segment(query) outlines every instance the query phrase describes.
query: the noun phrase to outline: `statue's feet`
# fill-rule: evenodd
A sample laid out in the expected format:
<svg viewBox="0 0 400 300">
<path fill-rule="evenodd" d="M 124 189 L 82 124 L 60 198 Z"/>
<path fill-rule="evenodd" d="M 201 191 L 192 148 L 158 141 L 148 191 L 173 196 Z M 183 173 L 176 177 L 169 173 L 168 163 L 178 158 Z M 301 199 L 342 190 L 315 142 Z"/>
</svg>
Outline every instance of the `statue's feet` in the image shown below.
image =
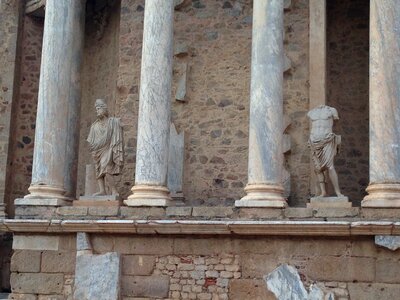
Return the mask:
<svg viewBox="0 0 400 300">
<path fill-rule="evenodd" d="M 106 195 L 105 191 L 100 191 L 98 192 L 93 194 L 93 196 L 96 196 L 94 197 L 99 196 L 105 196 Z"/>
<path fill-rule="evenodd" d="M 335 194 L 337 195 L 335 196 L 340 197 L 344 197 L 344 195 L 339 192 Z"/>
</svg>

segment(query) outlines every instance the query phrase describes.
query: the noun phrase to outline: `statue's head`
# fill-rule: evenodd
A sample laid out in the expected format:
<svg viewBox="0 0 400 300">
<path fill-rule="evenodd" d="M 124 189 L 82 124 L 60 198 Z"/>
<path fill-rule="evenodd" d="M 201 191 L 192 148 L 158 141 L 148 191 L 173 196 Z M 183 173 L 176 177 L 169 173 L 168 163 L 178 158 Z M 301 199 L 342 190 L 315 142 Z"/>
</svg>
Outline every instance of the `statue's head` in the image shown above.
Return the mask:
<svg viewBox="0 0 400 300">
<path fill-rule="evenodd" d="M 96 99 L 95 104 L 95 106 L 98 118 L 99 117 L 106 117 L 108 116 L 108 112 L 107 105 L 104 99 Z"/>
</svg>

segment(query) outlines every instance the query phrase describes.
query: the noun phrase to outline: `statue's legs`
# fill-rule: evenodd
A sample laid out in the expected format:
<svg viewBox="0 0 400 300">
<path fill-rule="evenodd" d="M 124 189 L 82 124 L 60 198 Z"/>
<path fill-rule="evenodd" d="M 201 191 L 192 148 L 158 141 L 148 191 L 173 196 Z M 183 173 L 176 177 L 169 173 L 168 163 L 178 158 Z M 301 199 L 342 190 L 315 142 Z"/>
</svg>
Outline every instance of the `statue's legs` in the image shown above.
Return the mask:
<svg viewBox="0 0 400 300">
<path fill-rule="evenodd" d="M 97 180 L 100 191 L 92 195 L 95 196 L 99 196 L 106 195 L 105 186 L 105 178 L 104 176 L 97 179 Z"/>
<path fill-rule="evenodd" d="M 333 186 L 336 194 L 338 197 L 343 196 L 340 191 L 338 180 L 338 177 L 335 169 L 333 166 L 329 168 L 329 176 Z"/>
<path fill-rule="evenodd" d="M 114 195 L 118 195 L 118 192 L 115 186 L 115 183 L 114 176 L 109 174 L 106 174 L 106 178 L 108 187 L 111 189 L 111 194 Z"/>
<path fill-rule="evenodd" d="M 325 177 L 322 172 L 316 172 L 316 174 L 319 186 L 321 192 L 319 196 L 321 197 L 325 197 L 326 195 Z"/>
</svg>

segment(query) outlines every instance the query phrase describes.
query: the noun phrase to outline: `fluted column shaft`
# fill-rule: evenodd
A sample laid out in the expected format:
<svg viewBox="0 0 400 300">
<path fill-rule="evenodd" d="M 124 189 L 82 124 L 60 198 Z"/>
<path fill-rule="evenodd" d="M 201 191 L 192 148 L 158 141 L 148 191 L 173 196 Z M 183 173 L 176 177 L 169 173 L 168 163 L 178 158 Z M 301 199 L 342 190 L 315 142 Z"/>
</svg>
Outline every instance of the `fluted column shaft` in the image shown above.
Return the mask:
<svg viewBox="0 0 400 300">
<path fill-rule="evenodd" d="M 282 164 L 283 156 L 282 152 L 283 120 L 283 36 L 284 29 L 283 24 L 283 0 L 253 0 L 253 7 L 252 56 L 251 68 L 249 152 L 248 163 L 248 183 L 245 189 L 247 195 L 240 200 L 235 202 L 235 206 L 285 207 L 286 203 L 283 197 L 282 176 Z"/>
<path fill-rule="evenodd" d="M 363 207 L 400 207 L 400 84 L 400 4 L 398 0 L 370 0 L 370 74 L 369 78 L 370 94 L 369 106 L 370 122 L 370 183 L 367 189 L 368 194 L 361 203 Z"/>
<path fill-rule="evenodd" d="M 76 168 L 78 156 L 79 130 L 80 100 L 81 93 L 80 86 L 80 73 L 83 50 L 85 15 L 85 1 L 79 0 L 47 0 L 46 4 L 41 66 L 38 99 L 32 177 L 32 182 L 29 190 L 30 194 L 24 198 L 32 198 L 31 204 L 35 204 L 34 198 L 42 198 L 41 204 L 58 205 L 63 201 L 75 196 L 76 184 Z M 47 199 L 49 203 L 44 203 L 42 199 Z"/>
<path fill-rule="evenodd" d="M 166 206 L 170 198 L 167 186 L 167 179 L 168 153 L 171 109 L 172 68 L 173 56 L 173 22 L 174 0 L 146 0 L 145 5 L 141 74 L 140 97 L 138 123 L 137 149 L 136 164 L 135 185 L 132 189 L 132 194 L 124 204 L 131 206 Z"/>
</svg>

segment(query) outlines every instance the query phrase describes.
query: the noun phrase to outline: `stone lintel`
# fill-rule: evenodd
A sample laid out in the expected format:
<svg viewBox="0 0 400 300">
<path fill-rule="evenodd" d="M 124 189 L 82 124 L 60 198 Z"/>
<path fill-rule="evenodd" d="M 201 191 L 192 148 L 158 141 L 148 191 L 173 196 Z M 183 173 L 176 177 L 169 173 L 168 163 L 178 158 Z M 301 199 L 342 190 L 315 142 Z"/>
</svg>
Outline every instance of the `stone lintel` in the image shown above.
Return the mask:
<svg viewBox="0 0 400 300">
<path fill-rule="evenodd" d="M 29 198 L 16 198 L 14 202 L 15 206 L 70 206 L 73 202 L 68 200 L 63 199 L 53 198 L 35 198 L 31 197 Z"/>
<path fill-rule="evenodd" d="M 351 222 L 349 221 L 285 221 L 281 220 L 271 221 L 233 221 L 229 220 L 219 221 L 181 220 L 63 220 L 65 221 L 57 220 L 50 221 L 40 220 L 23 220 L 5 219 L 0 221 L 0 231 L 6 231 L 15 233 L 34 232 L 39 234 L 46 233 L 74 233 L 78 232 L 103 233 L 150 234 L 181 234 L 244 235 L 287 236 L 361 236 L 384 235 L 400 235 L 400 222 L 366 221 Z M 32 234 L 26 237 L 33 237 Z"/>
</svg>

